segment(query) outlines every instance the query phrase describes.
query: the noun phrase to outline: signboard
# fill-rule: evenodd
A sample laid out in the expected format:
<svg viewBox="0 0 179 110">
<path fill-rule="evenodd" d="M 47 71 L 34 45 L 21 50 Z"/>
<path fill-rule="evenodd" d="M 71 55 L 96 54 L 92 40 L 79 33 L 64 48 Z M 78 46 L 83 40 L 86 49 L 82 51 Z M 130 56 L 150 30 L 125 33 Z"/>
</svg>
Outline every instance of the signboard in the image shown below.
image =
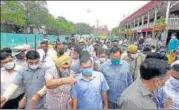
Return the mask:
<svg viewBox="0 0 179 110">
<path fill-rule="evenodd" d="M 166 26 L 154 26 L 153 29 L 153 31 L 159 31 L 167 29 L 166 28 Z"/>
</svg>

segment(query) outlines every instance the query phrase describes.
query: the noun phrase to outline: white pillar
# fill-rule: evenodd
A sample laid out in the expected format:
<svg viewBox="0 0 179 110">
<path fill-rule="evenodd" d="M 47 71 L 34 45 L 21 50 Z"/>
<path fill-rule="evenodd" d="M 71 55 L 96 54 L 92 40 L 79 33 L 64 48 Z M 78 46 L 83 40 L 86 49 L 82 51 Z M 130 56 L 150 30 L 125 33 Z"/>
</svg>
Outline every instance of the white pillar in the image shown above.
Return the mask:
<svg viewBox="0 0 179 110">
<path fill-rule="evenodd" d="M 148 17 L 147 26 L 149 26 L 150 20 L 150 10 L 148 13 Z"/>
<path fill-rule="evenodd" d="M 170 7 L 171 1 L 167 1 L 167 5 L 166 14 L 166 22 L 168 25 L 168 20 L 170 11 Z"/>
<path fill-rule="evenodd" d="M 158 10 L 159 9 L 155 8 L 155 12 L 154 23 L 155 24 L 157 20 L 157 16 Z"/>
<path fill-rule="evenodd" d="M 168 24 L 168 20 L 170 12 L 170 9 L 171 1 L 167 1 L 166 15 L 166 24 Z M 162 42 L 165 46 L 166 44 L 166 43 L 168 36 L 168 29 L 166 30 L 164 36 L 165 34 L 164 38 L 165 37 L 164 39 L 166 39 Z"/>
</svg>

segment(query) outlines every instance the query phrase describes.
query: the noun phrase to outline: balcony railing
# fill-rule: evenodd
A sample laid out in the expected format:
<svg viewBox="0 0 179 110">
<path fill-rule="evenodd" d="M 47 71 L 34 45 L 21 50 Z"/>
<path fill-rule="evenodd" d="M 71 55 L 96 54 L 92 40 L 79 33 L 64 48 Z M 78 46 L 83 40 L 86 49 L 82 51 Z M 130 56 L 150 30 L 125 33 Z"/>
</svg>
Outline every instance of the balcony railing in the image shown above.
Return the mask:
<svg viewBox="0 0 179 110">
<path fill-rule="evenodd" d="M 131 29 L 135 30 L 139 30 L 147 28 L 152 28 L 154 26 L 154 22 L 150 23 L 149 22 L 149 26 L 148 24 L 143 24 L 145 25 L 138 26 L 134 28 Z"/>
<path fill-rule="evenodd" d="M 168 26 L 174 26 L 179 27 L 179 18 L 169 18 L 168 21 Z"/>
</svg>

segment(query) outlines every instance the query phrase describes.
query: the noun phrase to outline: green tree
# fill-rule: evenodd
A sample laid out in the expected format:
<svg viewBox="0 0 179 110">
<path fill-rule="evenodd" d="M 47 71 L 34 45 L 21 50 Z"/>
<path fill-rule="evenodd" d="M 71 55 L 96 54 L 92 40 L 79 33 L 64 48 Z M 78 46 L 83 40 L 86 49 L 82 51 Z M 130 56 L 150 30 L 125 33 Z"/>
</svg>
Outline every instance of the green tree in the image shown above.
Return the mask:
<svg viewBox="0 0 179 110">
<path fill-rule="evenodd" d="M 25 20 L 24 9 L 23 5 L 16 1 L 1 1 L 1 23 L 9 23 L 17 25 L 23 25 L 25 24 Z"/>
<path fill-rule="evenodd" d="M 165 23 L 166 18 L 163 16 L 161 16 L 160 19 L 157 20 L 155 24 L 155 26 L 167 26 L 166 21 Z"/>
<path fill-rule="evenodd" d="M 75 33 L 80 34 L 91 34 L 93 30 L 93 29 L 94 28 L 89 25 L 85 23 L 79 23 L 75 24 Z"/>
<path fill-rule="evenodd" d="M 113 28 L 112 31 L 112 36 L 119 36 L 120 35 L 119 28 L 120 27 L 115 27 L 117 28 Z"/>
<path fill-rule="evenodd" d="M 45 24 L 45 22 L 48 16 L 48 10 L 46 6 L 47 5 L 46 1 L 18 1 L 24 6 L 25 10 L 26 25 L 28 26 L 33 25 L 39 26 L 40 25 Z"/>
</svg>

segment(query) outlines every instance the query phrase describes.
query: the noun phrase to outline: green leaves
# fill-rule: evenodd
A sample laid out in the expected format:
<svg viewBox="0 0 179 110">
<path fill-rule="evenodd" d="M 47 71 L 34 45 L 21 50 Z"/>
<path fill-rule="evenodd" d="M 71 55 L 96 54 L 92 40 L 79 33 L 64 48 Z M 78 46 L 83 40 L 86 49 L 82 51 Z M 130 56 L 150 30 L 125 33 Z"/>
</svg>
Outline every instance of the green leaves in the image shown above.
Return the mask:
<svg viewBox="0 0 179 110">
<path fill-rule="evenodd" d="M 18 3 L 17 1 L 3 1 L 1 8 L 1 22 L 14 24 L 19 25 L 23 25 L 25 24 L 25 20 L 24 9 L 23 5 Z"/>
<path fill-rule="evenodd" d="M 76 24 L 75 25 L 75 32 L 78 34 L 88 34 L 92 33 L 93 29 L 91 26 L 85 23 L 78 23 Z"/>
<path fill-rule="evenodd" d="M 161 16 L 160 19 L 157 20 L 155 24 L 155 26 L 167 26 L 166 21 L 164 20 L 166 20 L 164 16 Z"/>
<path fill-rule="evenodd" d="M 26 27 L 31 26 L 38 28 L 39 28 L 43 25 L 45 26 L 46 30 L 51 32 L 52 31 L 56 33 L 57 34 L 71 34 L 75 33 L 88 34 L 92 32 L 92 28 L 90 25 L 83 23 L 79 23 L 75 24 L 68 20 L 63 17 L 60 16 L 56 18 L 48 12 L 47 5 L 46 7 L 47 3 L 46 1 L 37 1 L 34 0 L 30 1 L 1 1 L 1 23 L 5 23 L 18 25 Z"/>
</svg>

